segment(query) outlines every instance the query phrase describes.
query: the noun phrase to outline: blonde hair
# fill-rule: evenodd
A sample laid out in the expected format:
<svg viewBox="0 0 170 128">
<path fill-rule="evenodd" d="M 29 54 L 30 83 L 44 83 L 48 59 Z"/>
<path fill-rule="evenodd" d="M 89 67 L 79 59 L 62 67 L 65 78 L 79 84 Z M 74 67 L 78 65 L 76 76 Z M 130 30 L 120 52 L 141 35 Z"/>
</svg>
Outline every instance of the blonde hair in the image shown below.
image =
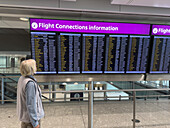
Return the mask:
<svg viewBox="0 0 170 128">
<path fill-rule="evenodd" d="M 34 74 L 36 71 L 36 61 L 32 59 L 28 59 L 30 60 L 25 60 L 21 62 L 20 69 L 20 71 L 22 76 L 34 75 Z"/>
</svg>

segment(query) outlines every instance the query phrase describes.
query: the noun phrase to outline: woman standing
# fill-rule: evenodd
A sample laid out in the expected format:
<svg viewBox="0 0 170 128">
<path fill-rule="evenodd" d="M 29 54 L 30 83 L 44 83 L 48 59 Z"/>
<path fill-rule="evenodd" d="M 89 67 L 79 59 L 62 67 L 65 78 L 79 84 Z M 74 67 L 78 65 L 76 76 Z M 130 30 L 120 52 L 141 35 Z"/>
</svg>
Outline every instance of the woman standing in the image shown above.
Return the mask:
<svg viewBox="0 0 170 128">
<path fill-rule="evenodd" d="M 19 79 L 17 89 L 17 112 L 19 119 L 21 122 L 21 128 L 40 128 L 40 120 L 43 116 L 44 118 L 44 112 L 42 104 L 41 95 L 41 90 L 37 84 L 37 82 L 35 78 L 33 76 L 36 71 L 36 64 L 35 60 L 31 59 L 27 60 L 25 60 L 21 62 L 20 71 L 22 76 Z"/>
</svg>

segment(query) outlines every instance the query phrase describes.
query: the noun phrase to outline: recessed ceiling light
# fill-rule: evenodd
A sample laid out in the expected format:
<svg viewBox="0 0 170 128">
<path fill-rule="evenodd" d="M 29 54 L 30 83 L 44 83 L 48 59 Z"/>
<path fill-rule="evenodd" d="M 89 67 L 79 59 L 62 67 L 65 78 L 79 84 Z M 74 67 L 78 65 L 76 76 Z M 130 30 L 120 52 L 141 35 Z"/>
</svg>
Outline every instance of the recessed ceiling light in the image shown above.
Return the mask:
<svg viewBox="0 0 170 128">
<path fill-rule="evenodd" d="M 67 85 L 67 83 L 62 83 L 63 85 Z"/>
<path fill-rule="evenodd" d="M 28 18 L 25 18 L 21 17 L 20 20 L 24 21 L 28 21 Z"/>
<path fill-rule="evenodd" d="M 100 84 L 100 82 L 96 82 L 96 84 Z"/>
<path fill-rule="evenodd" d="M 78 85 L 78 83 L 76 82 L 73 84 Z"/>
</svg>

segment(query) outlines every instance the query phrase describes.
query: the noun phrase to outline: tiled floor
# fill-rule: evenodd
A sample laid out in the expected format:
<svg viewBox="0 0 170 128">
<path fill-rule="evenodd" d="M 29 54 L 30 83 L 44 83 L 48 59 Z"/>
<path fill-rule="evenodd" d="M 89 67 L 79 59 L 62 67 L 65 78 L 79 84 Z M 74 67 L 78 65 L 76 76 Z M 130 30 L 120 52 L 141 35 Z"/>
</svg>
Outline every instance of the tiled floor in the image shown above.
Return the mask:
<svg viewBox="0 0 170 128">
<path fill-rule="evenodd" d="M 68 102 L 64 103 L 44 103 L 45 111 L 45 118 L 42 119 L 42 128 L 88 128 L 88 102 Z M 111 101 L 103 102 L 97 101 L 95 102 L 94 103 L 94 111 L 93 122 L 94 128 L 132 128 L 133 124 L 131 120 L 133 116 L 133 102 L 131 101 Z M 170 128 L 170 100 L 148 100 L 146 101 L 142 100 L 138 100 L 136 104 L 136 118 L 140 120 L 140 123 L 136 123 L 136 127 L 139 128 Z M 14 104 L 6 104 L 4 105 L 0 105 L 0 128 L 20 128 L 20 123 L 17 118 L 16 115 L 16 105 Z"/>
</svg>

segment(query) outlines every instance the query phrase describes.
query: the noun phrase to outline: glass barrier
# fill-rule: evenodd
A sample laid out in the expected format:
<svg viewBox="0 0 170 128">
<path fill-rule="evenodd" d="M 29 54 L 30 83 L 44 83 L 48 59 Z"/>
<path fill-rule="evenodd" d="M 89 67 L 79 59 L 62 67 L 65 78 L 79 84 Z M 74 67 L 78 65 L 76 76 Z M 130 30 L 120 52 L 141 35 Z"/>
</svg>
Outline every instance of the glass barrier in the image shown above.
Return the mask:
<svg viewBox="0 0 170 128">
<path fill-rule="evenodd" d="M 106 101 L 115 100 L 128 100 L 132 99 L 131 96 L 133 96 L 133 92 L 127 91 L 118 91 L 106 92 L 102 92 L 102 90 L 110 90 L 139 89 L 157 89 L 156 86 L 155 88 L 157 82 L 158 85 L 158 82 L 150 81 L 134 81 L 136 82 L 128 81 L 95 81 L 94 83 L 93 90 L 94 90 L 99 92 L 94 92 L 94 101 L 101 101 L 108 100 Z M 76 82 L 62 82 L 38 83 L 43 92 L 48 91 L 57 91 L 57 93 L 43 93 L 42 95 L 44 103 L 45 102 L 49 102 L 54 101 L 52 102 L 65 101 L 72 101 L 77 100 L 84 101 L 88 101 L 88 92 L 81 92 L 77 93 L 71 92 L 73 93 L 61 92 L 64 91 L 79 91 L 77 90 L 84 91 L 88 91 L 89 89 L 89 84 L 87 81 L 81 82 L 74 81 Z M 3 79 L 4 83 L 4 93 L 5 99 L 11 99 L 15 100 L 16 98 L 17 83 L 20 76 L 21 75 L 8 76 L 7 74 L 5 77 L 2 74 L 0 76 L 4 77 Z M 145 99 L 143 100 L 150 99 L 158 99 L 160 95 L 169 95 L 169 90 L 157 90 L 155 91 L 142 91 L 136 92 L 137 99 Z M 164 83 L 168 83 L 169 85 L 169 81 L 164 81 Z M 2 80 L 0 80 L 0 85 L 2 84 Z M 168 88 L 168 86 L 166 86 L 162 88 Z M 154 82 L 155 85 L 155 86 L 154 86 L 152 86 Z M 77 98 L 82 98 L 80 99 L 75 99 Z"/>
<path fill-rule="evenodd" d="M 134 81 L 136 82 L 128 81 L 94 81 L 92 92 L 90 89 L 90 83 L 86 81 L 82 82 L 77 81 L 73 82 L 56 82 L 38 83 L 42 91 L 43 102 L 46 115 L 46 119 L 42 119 L 42 127 L 54 127 L 56 126 L 67 127 L 71 126 L 75 128 L 82 127 L 89 127 L 89 122 L 91 122 L 94 128 L 105 127 L 123 128 L 138 127 L 147 127 L 151 128 L 160 127 L 170 127 L 169 121 L 168 117 L 170 116 L 169 109 L 169 103 L 170 105 L 169 97 L 170 97 L 168 88 L 156 88 L 156 85 L 160 84 L 160 82 L 154 81 Z M 5 76 L 1 74 L 0 79 L 0 97 L 1 102 L 0 109 L 2 110 L 0 116 L 5 110 L 12 109 L 11 113 L 14 113 L 16 106 L 12 104 L 16 102 L 17 82 L 20 76 Z M 11 107 L 7 108 L 3 107 L 9 105 L 10 102 Z M 15 124 L 17 128 L 19 126 L 19 122 Z M 88 99 L 92 96 L 93 100 L 91 101 Z M 163 84 L 167 83 L 169 82 L 164 81 Z M 15 115 L 13 119 L 17 118 Z M 10 126 L 7 123 L 6 126 Z M 93 95 L 88 95 L 91 93 Z M 93 106 L 88 106 L 91 104 Z M 93 110 L 93 112 L 90 111 Z"/>
<path fill-rule="evenodd" d="M 170 117 L 169 109 L 170 111 L 169 105 L 170 101 L 167 97 L 166 99 L 164 98 L 165 99 L 155 100 L 151 99 L 144 101 L 137 100 L 136 103 L 136 118 L 141 122 L 136 123 L 136 127 L 155 128 L 169 128 L 170 126 L 170 120 L 169 115 Z"/>
</svg>

